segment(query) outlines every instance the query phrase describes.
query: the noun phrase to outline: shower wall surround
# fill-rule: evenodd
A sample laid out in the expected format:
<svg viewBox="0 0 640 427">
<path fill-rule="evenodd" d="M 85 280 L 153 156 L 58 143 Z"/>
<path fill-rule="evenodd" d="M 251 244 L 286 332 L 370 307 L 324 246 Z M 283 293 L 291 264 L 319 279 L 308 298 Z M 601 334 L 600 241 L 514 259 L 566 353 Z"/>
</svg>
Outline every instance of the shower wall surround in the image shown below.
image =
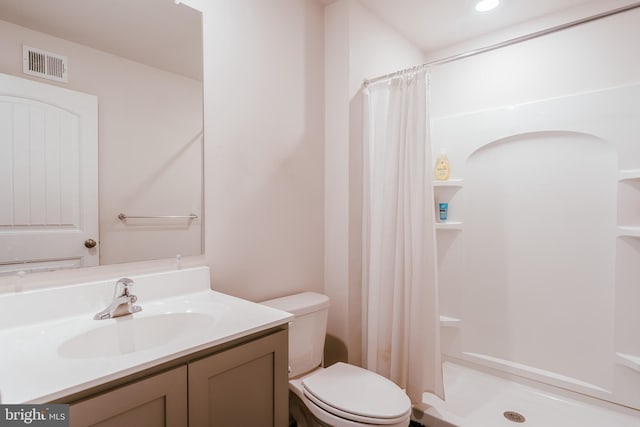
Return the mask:
<svg viewBox="0 0 640 427">
<path fill-rule="evenodd" d="M 442 313 L 460 321 L 459 327 L 448 331 L 447 354 L 627 405 L 639 408 L 640 365 L 633 365 L 640 353 L 640 343 L 631 330 L 640 323 L 640 314 L 624 302 L 637 295 L 637 283 L 629 280 L 638 263 L 631 260 L 638 228 L 640 221 L 616 221 L 616 210 L 624 214 L 640 201 L 640 194 L 630 188 L 640 175 L 640 151 L 631 136 L 640 133 L 640 84 L 434 120 L 432 125 L 434 141 L 456 141 L 448 149 L 456 177 L 464 180 L 449 202 L 457 208 L 460 230 L 439 230 L 438 238 L 440 252 Z M 628 369 L 633 369 L 638 384 L 628 384 Z M 461 273 L 455 266 L 464 266 Z"/>
<path fill-rule="evenodd" d="M 433 69 L 432 76 L 432 130 L 434 153 L 445 147 L 451 163 L 452 182 L 436 187 L 436 195 L 449 201 L 449 222 L 437 225 L 444 354 L 640 410 L 640 313 L 633 301 L 640 301 L 640 214 L 640 148 L 636 140 L 640 130 L 640 60 L 624 51 L 625 41 L 640 36 L 636 23 L 640 13 L 636 10 Z"/>
</svg>

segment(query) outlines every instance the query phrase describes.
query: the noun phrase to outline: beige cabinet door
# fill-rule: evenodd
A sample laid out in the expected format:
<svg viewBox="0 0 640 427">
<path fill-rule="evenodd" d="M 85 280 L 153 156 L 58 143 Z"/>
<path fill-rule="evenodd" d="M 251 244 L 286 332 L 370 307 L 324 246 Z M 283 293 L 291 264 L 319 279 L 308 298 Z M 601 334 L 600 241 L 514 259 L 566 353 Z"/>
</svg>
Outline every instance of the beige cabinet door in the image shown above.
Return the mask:
<svg viewBox="0 0 640 427">
<path fill-rule="evenodd" d="M 189 364 L 189 427 L 236 427 L 240 426 L 263 427 L 288 427 L 288 334 L 284 330 L 196 361 Z"/>
<path fill-rule="evenodd" d="M 126 426 L 147 427 L 187 427 L 187 366 L 182 366 L 150 377 L 70 405 L 70 426 L 76 426 L 122 427 Z"/>
</svg>

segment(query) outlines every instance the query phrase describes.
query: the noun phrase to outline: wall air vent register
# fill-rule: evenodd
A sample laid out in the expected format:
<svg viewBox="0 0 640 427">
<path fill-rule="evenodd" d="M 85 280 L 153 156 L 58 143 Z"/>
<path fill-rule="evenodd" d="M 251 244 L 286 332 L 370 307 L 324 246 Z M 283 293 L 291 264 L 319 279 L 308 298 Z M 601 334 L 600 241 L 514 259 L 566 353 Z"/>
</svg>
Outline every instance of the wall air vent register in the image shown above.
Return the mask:
<svg viewBox="0 0 640 427">
<path fill-rule="evenodd" d="M 24 45 L 23 48 L 23 72 L 26 74 L 60 82 L 68 82 L 68 57 L 50 52 Z"/>
</svg>

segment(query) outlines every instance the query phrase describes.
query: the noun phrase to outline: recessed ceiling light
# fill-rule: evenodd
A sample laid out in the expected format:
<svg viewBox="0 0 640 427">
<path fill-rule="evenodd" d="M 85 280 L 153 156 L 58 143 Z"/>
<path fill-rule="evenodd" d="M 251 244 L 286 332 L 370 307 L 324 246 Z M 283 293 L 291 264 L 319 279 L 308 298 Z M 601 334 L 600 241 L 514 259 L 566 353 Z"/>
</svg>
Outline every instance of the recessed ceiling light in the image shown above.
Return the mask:
<svg viewBox="0 0 640 427">
<path fill-rule="evenodd" d="M 481 0 L 476 4 L 475 9 L 480 12 L 484 12 L 489 11 L 495 8 L 499 5 L 499 0 Z"/>
</svg>

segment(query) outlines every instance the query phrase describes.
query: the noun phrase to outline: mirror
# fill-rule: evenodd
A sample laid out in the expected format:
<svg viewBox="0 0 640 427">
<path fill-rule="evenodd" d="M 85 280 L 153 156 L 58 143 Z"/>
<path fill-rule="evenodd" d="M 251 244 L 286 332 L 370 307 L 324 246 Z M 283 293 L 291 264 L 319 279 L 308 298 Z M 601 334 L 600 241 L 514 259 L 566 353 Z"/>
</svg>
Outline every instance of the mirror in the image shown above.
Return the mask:
<svg viewBox="0 0 640 427">
<path fill-rule="evenodd" d="M 0 74 L 97 97 L 97 164 L 79 162 L 79 171 L 95 175 L 97 190 L 89 190 L 87 196 L 78 191 L 80 200 L 97 199 L 93 219 L 98 224 L 95 231 L 82 236 L 80 230 L 91 220 L 77 219 L 92 209 L 74 208 L 74 221 L 59 220 L 69 194 L 88 182 L 80 174 L 69 181 L 73 191 L 56 182 L 67 168 L 64 161 L 75 156 L 64 152 L 54 155 L 60 162 L 50 167 L 51 149 L 44 142 L 40 162 L 45 164 L 43 172 L 37 172 L 33 157 L 33 136 L 20 141 L 13 136 L 19 111 L 40 108 L 10 105 L 0 97 L 0 145 L 0 156 L 6 158 L 0 169 L 18 171 L 29 184 L 19 185 L 20 176 L 6 172 L 1 178 L 8 184 L 0 187 L 4 210 L 0 208 L 0 275 L 136 261 L 202 254 L 202 178 L 203 174 L 202 53 L 202 18 L 200 12 L 172 0 L 0 0 Z M 23 49 L 64 60 L 67 82 L 23 74 Z M 69 245 L 82 255 L 61 255 L 64 244 L 49 239 L 65 228 L 76 233 Z M 50 187 L 56 187 L 62 201 L 51 207 Z M 49 117 L 58 115 L 47 111 L 41 114 L 46 134 L 51 127 Z M 36 188 L 34 176 L 41 174 L 42 188 Z M 19 206 L 23 206 L 24 219 L 18 219 Z M 43 254 L 44 247 L 49 247 L 54 255 Z M 82 142 L 78 144 L 79 152 L 87 151 Z M 30 239 L 20 238 L 20 233 L 30 234 Z M 56 100 L 51 103 L 57 108 L 61 105 Z M 32 126 L 26 132 L 38 133 Z M 29 259 L 23 252 L 34 252 Z M 48 238 L 39 238 L 34 230 Z"/>
</svg>

